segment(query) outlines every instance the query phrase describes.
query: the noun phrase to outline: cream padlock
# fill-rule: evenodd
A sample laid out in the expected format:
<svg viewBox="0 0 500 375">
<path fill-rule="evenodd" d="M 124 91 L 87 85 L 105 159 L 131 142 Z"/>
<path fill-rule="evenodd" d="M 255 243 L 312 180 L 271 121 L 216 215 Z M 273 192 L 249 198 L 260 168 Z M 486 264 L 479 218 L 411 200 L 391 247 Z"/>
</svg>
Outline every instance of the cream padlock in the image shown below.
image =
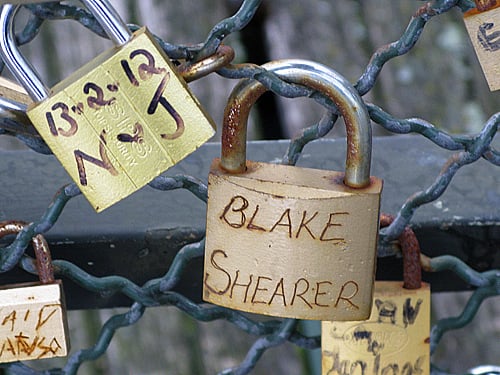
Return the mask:
<svg viewBox="0 0 500 375">
<path fill-rule="evenodd" d="M 33 102 L 23 87 L 16 83 L 0 75 L 0 98 L 11 100 L 21 104 L 27 107 L 27 106 Z"/>
<path fill-rule="evenodd" d="M 282 317 L 322 320 L 359 320 L 368 318 L 371 310 L 382 180 L 370 176 L 371 148 L 371 132 L 370 121 L 365 105 L 357 92 L 349 82 L 330 68 L 306 60 L 282 60 L 262 66 L 288 82 L 312 88 L 322 93 L 338 106 L 347 127 L 346 173 L 248 161 L 246 159 L 246 124 L 251 105 L 267 90 L 260 82 L 243 79 L 234 89 L 225 110 L 222 138 L 222 155 L 212 163 L 209 179 L 203 297 L 205 301 L 242 311 Z"/>
<path fill-rule="evenodd" d="M 496 0 L 475 0 L 476 7 L 468 11 L 464 15 L 464 22 L 478 59 L 491 91 L 495 91 L 500 89 L 500 1 Z"/>
<path fill-rule="evenodd" d="M 8 131 L 12 131 L 16 134 L 23 134 L 36 135 L 37 133 L 26 114 L 27 107 L 32 101 L 26 92 L 21 86 L 10 80 L 0 75 L 0 116 L 2 119 L 2 128 Z M 12 123 L 6 120 L 6 119 L 15 121 Z"/>
<path fill-rule="evenodd" d="M 374 302 L 369 320 L 361 322 L 344 322 L 326 321 L 322 322 L 322 375 L 366 374 L 381 375 L 396 374 L 407 375 L 411 374 L 428 375 L 430 371 L 430 285 L 421 282 L 420 248 L 416 236 L 408 226 L 399 238 L 402 250 L 404 267 L 403 272 L 404 281 L 375 281 Z M 382 227 L 389 225 L 394 218 L 382 214 L 380 221 Z"/>
<path fill-rule="evenodd" d="M 54 280 L 54 273 L 49 248 L 43 236 L 37 235 L 32 240 L 36 261 L 36 266 L 40 282 L 5 285 L 0 287 L 0 363 L 67 356 L 69 349 L 69 341 L 64 296 L 61 280 Z M 18 233 L 26 223 L 14 221 L 0 222 L 0 238 L 7 235 Z"/>
</svg>

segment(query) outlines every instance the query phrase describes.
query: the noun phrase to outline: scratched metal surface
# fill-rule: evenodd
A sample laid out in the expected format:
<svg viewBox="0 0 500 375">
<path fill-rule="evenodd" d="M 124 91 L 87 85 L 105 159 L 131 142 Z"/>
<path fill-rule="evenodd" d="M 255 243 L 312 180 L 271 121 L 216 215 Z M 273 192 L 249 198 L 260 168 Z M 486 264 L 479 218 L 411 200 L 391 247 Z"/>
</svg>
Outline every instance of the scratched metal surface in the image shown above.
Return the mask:
<svg viewBox="0 0 500 375">
<path fill-rule="evenodd" d="M 139 284 L 164 274 L 175 254 L 184 244 L 198 240 L 204 235 L 206 205 L 183 189 L 166 193 L 146 187 L 123 201 L 97 215 L 82 196 L 70 201 L 57 222 L 47 235 L 54 259 L 67 259 L 98 277 L 113 274 L 125 276 Z M 423 252 L 428 255 L 452 254 L 462 259 L 479 271 L 500 267 L 500 254 L 494 252 L 500 241 L 499 219 L 500 187 L 492 165 L 480 160 L 473 165 L 462 168 L 439 200 L 419 208 L 411 222 L 419 238 Z M 420 137 L 412 136 L 374 138 L 372 174 L 384 179 L 384 189 L 382 195 L 382 212 L 395 214 L 408 197 L 430 185 L 451 153 Z M 37 219 L 43 214 L 56 191 L 65 184 L 70 183 L 70 178 L 53 156 L 42 156 L 30 151 L 1 151 L 0 176 L 4 177 L 0 186 L 0 220 L 15 219 L 30 221 Z M 297 165 L 312 168 L 343 170 L 345 155 L 345 139 L 322 139 L 307 145 Z M 185 174 L 197 177 L 206 182 L 210 161 L 220 153 L 220 144 L 207 144 L 169 171 L 165 175 Z M 118 306 L 130 303 L 124 296 L 96 295 L 66 281 L 69 308 Z M 285 152 L 288 142 L 253 142 L 248 145 L 248 159 L 261 161 L 279 161 Z M 379 248 L 378 279 L 400 279 L 402 267 L 400 259 L 391 248 Z M 202 259 L 191 263 L 190 271 L 186 272 L 178 290 L 197 300 L 201 299 Z M 467 289 L 466 285 L 450 273 L 423 275 L 432 285 L 433 291 Z M 0 283 L 32 279 L 24 271 L 14 270 L 0 276 Z"/>
</svg>

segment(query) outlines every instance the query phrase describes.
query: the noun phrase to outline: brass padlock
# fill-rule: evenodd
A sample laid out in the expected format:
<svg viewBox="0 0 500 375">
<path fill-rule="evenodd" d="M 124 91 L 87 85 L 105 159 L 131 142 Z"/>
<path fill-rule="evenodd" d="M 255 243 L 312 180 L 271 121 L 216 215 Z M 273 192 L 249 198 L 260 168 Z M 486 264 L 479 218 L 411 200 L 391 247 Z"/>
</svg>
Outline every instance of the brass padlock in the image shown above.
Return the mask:
<svg viewBox="0 0 500 375">
<path fill-rule="evenodd" d="M 334 71 L 322 65 L 304 60 L 282 60 L 262 66 L 288 82 L 315 89 L 333 101 L 342 113 L 347 129 L 346 173 L 246 161 L 246 123 L 251 106 L 266 89 L 260 82 L 244 79 L 234 89 L 225 110 L 222 134 L 222 157 L 213 161 L 209 177 L 203 297 L 205 301 L 239 310 L 268 315 L 293 318 L 323 320 L 359 320 L 368 318 L 371 309 L 382 180 L 370 176 L 371 148 L 371 130 L 369 116 L 361 97 L 350 83 Z"/>
<path fill-rule="evenodd" d="M 475 0 L 476 4 L 476 8 L 471 9 L 464 14 L 464 22 L 482 69 L 491 91 L 500 90 L 500 1 L 494 0 Z"/>
<path fill-rule="evenodd" d="M 147 29 L 143 28 L 132 34 L 107 1 L 83 0 L 85 4 L 94 15 L 116 46 L 100 55 L 49 90 L 45 86 L 32 67 L 23 57 L 15 44 L 13 20 L 19 6 L 4 5 L 0 14 L 0 25 L 2 32 L 0 39 L 0 53 L 7 66 L 35 102 L 28 107 L 27 114 L 42 137 L 96 210 L 101 211 L 142 187 L 167 169 L 194 151 L 214 134 L 214 125 Z"/>
<path fill-rule="evenodd" d="M 40 282 L 6 285 L 0 287 L 0 363 L 67 356 L 69 348 L 69 340 L 62 283 L 59 279 L 55 281 L 50 252 L 46 241 L 41 235 L 37 235 L 32 240 Z M 0 223 L 0 238 L 6 235 L 17 233 L 24 227 L 25 223 L 13 221 Z"/>
<path fill-rule="evenodd" d="M 430 286 L 421 282 L 420 250 L 417 238 L 408 226 L 399 238 L 403 256 L 404 268 L 403 277 L 405 282 L 391 281 L 375 281 L 374 305 L 369 319 L 363 322 L 338 322 L 326 321 L 322 322 L 322 375 L 368 374 L 378 375 L 393 374 L 411 374 L 428 375 L 430 371 Z M 394 219 L 387 215 L 382 215 L 380 220 L 381 228 L 388 225 Z"/>
</svg>

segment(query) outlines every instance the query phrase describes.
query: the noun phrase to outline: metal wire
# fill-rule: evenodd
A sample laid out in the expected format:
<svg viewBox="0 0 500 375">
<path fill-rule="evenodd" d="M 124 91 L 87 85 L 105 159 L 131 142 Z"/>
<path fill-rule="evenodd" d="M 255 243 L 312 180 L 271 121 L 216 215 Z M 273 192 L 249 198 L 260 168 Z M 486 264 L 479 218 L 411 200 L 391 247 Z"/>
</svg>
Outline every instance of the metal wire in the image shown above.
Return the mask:
<svg viewBox="0 0 500 375">
<path fill-rule="evenodd" d="M 85 289 L 98 293 L 120 292 L 134 301 L 128 312 L 111 317 L 104 325 L 93 348 L 79 350 L 68 358 L 66 365 L 60 369 L 37 371 L 22 363 L 2 364 L 0 367 L 7 368 L 18 374 L 75 374 L 83 362 L 93 360 L 104 354 L 117 330 L 138 322 L 148 307 L 160 305 L 171 305 L 185 312 L 194 319 L 206 322 L 224 318 L 243 331 L 259 336 L 241 364 L 234 368 L 223 370 L 219 374 L 248 374 L 266 350 L 287 341 L 306 349 L 320 348 L 320 336 L 306 337 L 297 331 L 297 320 L 287 319 L 258 322 L 239 312 L 216 306 L 199 305 L 173 290 L 190 261 L 203 256 L 204 245 L 203 241 L 184 246 L 176 256 L 168 272 L 159 279 L 151 280 L 141 287 L 126 278 L 114 275 L 95 277 L 69 262 L 61 260 L 53 260 L 56 274 L 66 276 Z M 403 203 L 393 223 L 381 231 L 381 240 L 387 241 L 395 240 L 410 223 L 414 213 L 421 206 L 435 200 L 441 196 L 459 169 L 482 158 L 495 165 L 500 165 L 500 153 L 490 146 L 500 124 L 500 113 L 494 114 L 484 125 L 483 129 L 476 135 L 466 137 L 449 134 L 421 118 L 398 119 L 374 104 L 366 103 L 371 120 L 390 132 L 400 134 L 415 133 L 427 138 L 437 146 L 453 152 L 432 184 L 422 191 L 416 192 Z M 229 79 L 254 78 L 276 93 L 285 97 L 310 96 L 330 110 L 319 122 L 303 130 L 301 134 L 291 141 L 282 163 L 294 166 L 306 144 L 327 134 L 333 127 L 337 119 L 337 110 L 333 104 L 319 93 L 281 80 L 277 75 L 253 64 L 227 65 L 217 70 L 217 74 Z M 434 352 L 445 332 L 464 326 L 472 321 L 481 303 L 487 298 L 500 294 L 500 270 L 478 273 L 454 256 L 443 256 L 432 259 L 424 258 L 423 265 L 429 271 L 438 272 L 450 270 L 476 289 L 460 316 L 439 320 L 431 331 L 431 351 Z M 473 0 L 437 0 L 427 2 L 417 10 L 399 39 L 375 51 L 355 87 L 362 96 L 372 89 L 383 66 L 392 59 L 405 54 L 415 46 L 429 20 L 457 7 L 464 12 L 475 6 Z M 10 245 L 0 250 L 0 272 L 7 272 L 17 265 L 29 272 L 36 273 L 35 261 L 24 254 L 33 236 L 47 232 L 57 221 L 67 202 L 81 193 L 74 183 L 60 189 L 47 209 L 38 220 L 25 227 Z M 173 45 L 155 37 L 171 59 L 182 59 L 194 63 L 214 54 L 222 42 L 229 34 L 239 31 L 250 22 L 262 0 L 245 0 L 235 14 L 214 26 L 204 42 L 194 45 Z M 89 12 L 79 7 L 52 2 L 48 3 L 25 5 L 32 13 L 25 27 L 16 37 L 19 44 L 28 43 L 35 37 L 44 21 L 50 19 L 74 19 L 98 35 L 106 37 L 104 30 Z M 159 176 L 148 185 L 162 191 L 186 189 L 203 202 L 207 202 L 207 187 L 193 176 Z M 0 118 L 0 134 L 14 135 L 37 152 L 45 154 L 51 152 L 35 131 L 27 132 L 25 127 L 8 118 Z M 432 374 L 446 374 L 433 365 Z M 132 32 L 138 28 L 134 25 L 128 25 Z"/>
</svg>

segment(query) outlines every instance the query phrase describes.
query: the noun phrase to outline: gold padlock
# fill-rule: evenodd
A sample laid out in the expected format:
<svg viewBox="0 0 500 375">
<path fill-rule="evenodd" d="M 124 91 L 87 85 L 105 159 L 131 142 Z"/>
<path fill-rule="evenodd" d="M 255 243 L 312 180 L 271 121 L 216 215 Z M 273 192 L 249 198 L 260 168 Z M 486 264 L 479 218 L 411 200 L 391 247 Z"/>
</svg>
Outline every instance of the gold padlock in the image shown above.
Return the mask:
<svg viewBox="0 0 500 375">
<path fill-rule="evenodd" d="M 403 277 L 405 282 L 391 281 L 375 281 L 374 305 L 369 319 L 362 322 L 340 322 L 326 321 L 322 322 L 322 375 L 368 374 L 378 375 L 395 374 L 411 374 L 428 375 L 430 371 L 430 286 L 421 282 L 420 250 L 417 238 L 408 226 L 399 238 L 403 255 L 404 268 Z M 394 219 L 388 215 L 382 215 L 380 221 L 381 227 L 387 226 Z"/>
<path fill-rule="evenodd" d="M 342 113 L 347 129 L 346 173 L 246 161 L 246 124 L 251 105 L 267 90 L 260 82 L 245 79 L 235 87 L 226 106 L 222 134 L 222 157 L 213 161 L 209 176 L 203 300 L 219 305 L 259 314 L 303 319 L 330 320 L 359 320 L 368 318 L 371 309 L 382 180 L 370 176 L 371 148 L 371 132 L 369 116 L 362 100 L 352 85 L 337 73 L 323 65 L 303 60 L 282 60 L 262 66 L 287 81 L 317 90 L 333 101 Z"/>
<path fill-rule="evenodd" d="M 36 235 L 32 241 L 36 259 L 36 267 L 41 282 L 6 285 L 0 287 L 0 363 L 67 356 L 69 348 L 69 339 L 62 282 L 54 279 L 54 275 L 50 253 L 46 240 L 40 235 Z M 18 233 L 24 227 L 26 223 L 15 221 L 0 222 L 0 238 L 7 235 Z"/>
<path fill-rule="evenodd" d="M 101 211 L 137 190 L 194 151 L 214 134 L 214 125 L 160 47 L 145 27 L 132 34 L 109 3 L 103 0 L 83 0 L 85 4 L 103 27 L 116 46 L 100 55 L 55 86 L 49 91 L 15 45 L 13 20 L 18 8 L 11 5 L 3 6 L 0 15 L 0 25 L 2 32 L 0 39 L 0 53 L 7 66 L 33 99 L 35 103 L 29 106 L 27 114 L 42 137 L 90 202 L 96 211 Z"/>
<path fill-rule="evenodd" d="M 495 91 L 500 89 L 500 1 L 494 0 L 475 0 L 476 4 L 476 8 L 471 9 L 464 14 L 464 22 L 482 69 L 491 91 Z"/>
</svg>

